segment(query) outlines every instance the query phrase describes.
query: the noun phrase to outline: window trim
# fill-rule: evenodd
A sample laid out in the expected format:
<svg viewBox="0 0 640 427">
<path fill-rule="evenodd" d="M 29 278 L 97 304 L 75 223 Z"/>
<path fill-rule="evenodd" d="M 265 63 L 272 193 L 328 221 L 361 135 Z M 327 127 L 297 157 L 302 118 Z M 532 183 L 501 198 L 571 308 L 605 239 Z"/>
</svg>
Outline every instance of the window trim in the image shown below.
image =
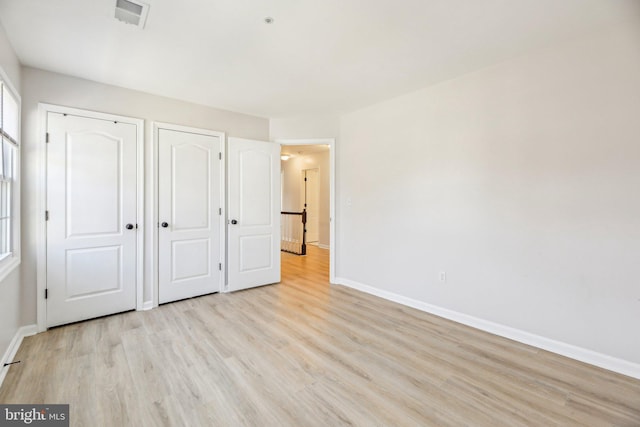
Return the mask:
<svg viewBox="0 0 640 427">
<path fill-rule="evenodd" d="M 0 283 L 2 283 L 6 277 L 13 273 L 19 266 L 21 262 L 21 167 L 21 152 L 20 148 L 22 116 L 22 100 L 19 92 L 0 65 L 0 79 L 6 88 L 17 101 L 18 111 L 18 126 L 16 139 L 12 141 L 15 145 L 15 150 L 13 158 L 13 175 L 12 192 L 11 215 L 12 219 L 11 223 L 12 251 L 0 260 Z"/>
</svg>

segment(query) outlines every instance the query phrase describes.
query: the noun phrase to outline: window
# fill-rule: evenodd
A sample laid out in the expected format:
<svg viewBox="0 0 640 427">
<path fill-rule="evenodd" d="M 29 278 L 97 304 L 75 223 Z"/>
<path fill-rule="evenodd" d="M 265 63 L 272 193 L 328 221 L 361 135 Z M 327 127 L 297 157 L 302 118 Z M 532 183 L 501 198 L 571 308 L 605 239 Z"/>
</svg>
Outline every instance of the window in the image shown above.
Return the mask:
<svg viewBox="0 0 640 427">
<path fill-rule="evenodd" d="M 20 111 L 19 100 L 10 87 L 0 70 L 0 273 L 17 250 L 14 232 L 17 228 L 15 222 L 15 216 L 17 212 L 17 206 L 15 194 L 17 178 L 17 158 L 19 134 Z"/>
</svg>

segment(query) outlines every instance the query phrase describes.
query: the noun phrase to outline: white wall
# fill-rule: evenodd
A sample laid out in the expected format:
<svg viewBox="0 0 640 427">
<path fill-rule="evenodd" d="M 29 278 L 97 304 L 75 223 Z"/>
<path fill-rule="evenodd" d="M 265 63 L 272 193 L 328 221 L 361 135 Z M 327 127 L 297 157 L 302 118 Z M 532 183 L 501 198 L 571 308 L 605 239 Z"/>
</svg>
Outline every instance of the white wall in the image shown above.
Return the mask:
<svg viewBox="0 0 640 427">
<path fill-rule="evenodd" d="M 283 210 L 288 211 L 301 211 L 303 203 L 301 199 L 302 189 L 302 171 L 308 169 L 313 169 L 318 168 L 320 181 L 319 192 L 319 245 L 328 247 L 330 243 L 330 157 L 329 149 L 322 152 L 297 155 L 286 161 L 281 161 L 283 173 Z M 287 151 L 285 146 L 284 152 Z"/>
<path fill-rule="evenodd" d="M 305 115 L 281 118 L 272 118 L 269 123 L 270 131 L 270 137 L 272 141 L 279 139 L 301 139 L 324 138 L 337 138 L 339 131 L 339 116 L 330 114 L 320 114 L 318 115 Z"/>
<path fill-rule="evenodd" d="M 342 117 L 337 155 L 338 219 L 339 246 L 338 275 L 350 281 L 562 342 L 634 363 L 640 363 L 640 117 L 640 25 L 635 23 L 584 37 L 347 114 Z M 447 271 L 446 284 L 438 281 L 438 272 Z"/>
<path fill-rule="evenodd" d="M 22 270 L 24 301 L 30 302 L 24 307 L 23 322 L 36 323 L 36 233 L 38 221 L 42 213 L 37 211 L 38 183 L 37 179 L 39 171 L 38 156 L 43 145 L 38 136 L 38 125 L 37 104 L 42 102 L 145 119 L 145 217 L 149 225 L 153 206 L 152 193 L 149 189 L 152 181 L 152 120 L 226 132 L 230 136 L 266 140 L 269 136 L 269 124 L 267 119 L 225 111 L 80 79 L 36 69 L 26 67 L 22 69 L 23 85 L 23 210 L 23 266 Z M 151 233 L 154 227 L 147 227 L 145 234 L 146 249 L 145 258 L 145 301 L 149 301 L 151 289 L 150 277 Z"/>
<path fill-rule="evenodd" d="M 8 77 L 15 88 L 20 91 L 21 83 L 21 73 L 19 61 L 6 35 L 4 28 L 0 24 L 0 66 Z"/>
<path fill-rule="evenodd" d="M 8 349 L 11 342 L 18 330 L 23 324 L 21 321 L 21 313 L 20 309 L 21 305 L 20 278 L 20 268 L 18 267 L 11 272 L 0 284 L 0 291 L 3 295 L 0 299 L 0 363 L 6 362 L 3 357 Z M 3 367 L 0 364 L 0 373 Z"/>
<path fill-rule="evenodd" d="M 0 358 L 4 355 L 12 339 L 20 327 L 25 324 L 21 322 L 21 304 L 20 279 L 19 268 L 18 267 L 0 282 Z M 0 66 L 15 88 L 19 91 L 21 86 L 20 66 L 17 57 L 8 41 L 4 29 L 0 24 Z"/>
</svg>

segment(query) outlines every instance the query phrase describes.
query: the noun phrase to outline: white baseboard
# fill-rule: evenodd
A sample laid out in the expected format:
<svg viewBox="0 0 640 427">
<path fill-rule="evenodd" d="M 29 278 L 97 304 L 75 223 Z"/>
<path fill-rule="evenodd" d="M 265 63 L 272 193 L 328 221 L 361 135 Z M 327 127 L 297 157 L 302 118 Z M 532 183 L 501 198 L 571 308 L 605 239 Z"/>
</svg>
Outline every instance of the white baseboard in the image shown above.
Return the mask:
<svg viewBox="0 0 640 427">
<path fill-rule="evenodd" d="M 317 246 L 322 249 L 329 250 L 331 246 L 323 244 L 318 244 Z"/>
<path fill-rule="evenodd" d="M 17 330 L 2 358 L 0 368 L 0 386 L 1 386 L 10 367 L 3 364 L 12 362 L 24 338 L 33 335 L 37 334 L 37 325 L 29 325 L 21 327 Z"/>
<path fill-rule="evenodd" d="M 142 311 L 147 311 L 153 309 L 153 301 L 145 301 L 144 303 L 143 301 Z"/>
<path fill-rule="evenodd" d="M 587 349 L 551 339 L 514 328 L 475 317 L 386 291 L 348 279 L 337 277 L 336 284 L 345 286 L 426 312 L 487 332 L 542 349 L 589 364 L 635 378 L 640 379 L 640 364 L 631 362 Z"/>
</svg>

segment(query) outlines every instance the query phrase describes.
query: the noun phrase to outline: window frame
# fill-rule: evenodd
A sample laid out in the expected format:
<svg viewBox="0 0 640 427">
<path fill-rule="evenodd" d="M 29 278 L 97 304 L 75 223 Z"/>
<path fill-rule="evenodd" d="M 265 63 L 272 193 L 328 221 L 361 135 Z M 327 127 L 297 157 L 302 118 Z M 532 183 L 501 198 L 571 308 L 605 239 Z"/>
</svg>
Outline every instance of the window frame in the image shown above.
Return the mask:
<svg viewBox="0 0 640 427">
<path fill-rule="evenodd" d="M 21 259 L 21 219 L 20 200 L 21 192 L 20 153 L 21 155 L 20 144 L 21 138 L 22 102 L 20 94 L 7 75 L 0 66 L 0 80 L 3 86 L 3 90 L 8 92 L 15 100 L 17 104 L 17 133 L 14 141 L 10 142 L 13 146 L 12 165 L 12 179 L 10 183 L 11 200 L 10 201 L 10 229 L 11 251 L 5 254 L 0 260 L 0 283 L 20 265 Z"/>
</svg>

